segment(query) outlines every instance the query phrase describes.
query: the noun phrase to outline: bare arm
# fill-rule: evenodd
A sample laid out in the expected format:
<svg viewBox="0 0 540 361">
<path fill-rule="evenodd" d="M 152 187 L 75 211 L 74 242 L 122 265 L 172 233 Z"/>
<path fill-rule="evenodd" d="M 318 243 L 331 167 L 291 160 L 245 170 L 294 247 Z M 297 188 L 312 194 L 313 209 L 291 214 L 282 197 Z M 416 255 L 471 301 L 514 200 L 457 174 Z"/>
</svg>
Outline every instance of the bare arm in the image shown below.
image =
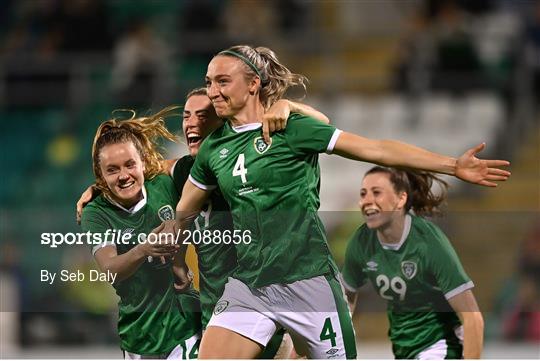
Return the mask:
<svg viewBox="0 0 540 361">
<path fill-rule="evenodd" d="M 508 161 L 500 160 L 488 160 L 478 159 L 475 155 L 486 147 L 484 143 L 468 150 L 458 159 L 431 152 L 419 147 L 393 140 L 376 140 L 363 137 L 343 131 L 338 138 L 334 148 L 334 153 L 350 159 L 370 162 L 386 166 L 397 167 L 405 167 L 452 175 L 471 183 L 493 187 L 497 185 L 494 181 L 505 181 L 511 173 L 498 167 L 510 165 Z"/>
<path fill-rule="evenodd" d="M 85 205 L 89 203 L 95 197 L 100 194 L 100 191 L 95 187 L 95 183 L 94 185 L 89 186 L 81 195 L 79 199 L 76 204 L 76 219 L 78 224 L 80 224 L 81 223 L 82 211 Z"/>
<path fill-rule="evenodd" d="M 120 281 L 128 278 L 134 274 L 140 266 L 144 263 L 148 256 L 157 257 L 172 257 L 178 250 L 179 246 L 169 243 L 162 242 L 152 243 L 147 242 L 138 244 L 127 252 L 120 255 L 117 254 L 116 246 L 106 246 L 96 251 L 95 256 L 96 261 L 101 271 L 108 271 L 117 275 L 116 279 Z M 158 233 L 163 227 L 163 223 L 152 232 Z"/>
<path fill-rule="evenodd" d="M 203 190 L 194 185 L 190 180 L 186 181 L 182 192 L 182 196 L 177 206 L 176 222 L 175 227 L 177 231 L 188 228 L 202 208 L 205 202 L 212 192 L 208 190 Z"/>
<path fill-rule="evenodd" d="M 317 110 L 307 105 L 285 99 L 280 99 L 273 104 L 265 113 L 262 121 L 263 125 L 262 129 L 263 133 L 263 137 L 266 143 L 270 145 L 270 134 L 286 128 L 287 120 L 291 112 L 299 113 L 313 118 L 324 123 L 329 124 L 330 122 L 329 118 L 325 115 Z"/>
<path fill-rule="evenodd" d="M 302 114 L 313 118 L 317 120 L 326 124 L 330 124 L 330 119 L 326 115 L 312 107 L 306 104 L 291 101 L 287 100 L 289 104 L 290 112 Z"/>
<path fill-rule="evenodd" d="M 483 347 L 483 341 L 484 323 L 483 318 L 478 306 L 475 298 L 471 290 L 467 290 L 449 299 L 450 304 L 459 317 L 463 325 L 464 331 L 464 340 L 463 357 L 466 359 L 480 359 Z"/>
</svg>

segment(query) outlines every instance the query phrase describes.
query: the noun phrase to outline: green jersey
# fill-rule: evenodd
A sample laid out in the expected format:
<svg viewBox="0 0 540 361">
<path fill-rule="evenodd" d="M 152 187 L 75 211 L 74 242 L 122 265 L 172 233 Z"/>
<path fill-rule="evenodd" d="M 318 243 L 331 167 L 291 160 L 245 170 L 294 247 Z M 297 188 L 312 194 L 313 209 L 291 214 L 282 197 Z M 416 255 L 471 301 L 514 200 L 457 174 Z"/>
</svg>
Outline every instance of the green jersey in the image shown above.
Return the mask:
<svg viewBox="0 0 540 361">
<path fill-rule="evenodd" d="M 197 253 L 199 269 L 199 285 L 203 327 L 205 327 L 210 319 L 215 305 L 222 295 L 229 276 L 232 276 L 237 264 L 236 259 L 236 250 L 232 244 L 214 243 L 206 244 L 202 243 L 194 244 Z M 228 205 L 219 190 L 215 190 L 211 195 L 200 214 L 194 221 L 192 230 L 203 231 L 201 230 L 221 231 L 233 229 L 232 219 Z M 194 163 L 195 159 L 188 155 L 179 159 L 175 165 L 172 173 L 175 185 L 180 195 Z"/>
<path fill-rule="evenodd" d="M 119 297 L 119 311 L 118 330 L 123 350 L 142 355 L 162 355 L 167 354 L 183 341 L 191 337 L 200 330 L 200 321 L 198 317 L 198 297 L 194 291 L 177 295 L 173 289 L 174 276 L 170 264 L 161 265 L 161 261 L 148 259 L 127 279 L 115 282 L 114 287 Z M 126 209 L 101 194 L 84 208 L 81 223 L 83 230 L 105 235 L 108 229 L 128 236 L 122 242 L 118 236 L 115 240 L 103 239 L 103 243 L 94 246 L 94 252 L 105 246 L 114 245 L 119 255 L 127 252 L 163 221 L 173 219 L 175 215 L 174 208 L 178 200 L 178 194 L 170 177 L 161 175 L 145 182 L 143 190 L 143 199 L 131 209 Z"/>
<path fill-rule="evenodd" d="M 379 295 L 387 301 L 388 316 L 390 325 L 389 335 L 393 345 L 393 351 L 396 358 L 415 358 L 417 354 L 440 340 L 445 340 L 450 354 L 455 358 L 461 358 L 462 348 L 458 335 L 460 331 L 460 320 L 449 304 L 447 300 L 474 286 L 462 267 L 458 257 L 447 238 L 436 225 L 420 217 L 407 215 L 403 235 L 399 244 L 385 244 L 379 241 L 376 231 L 370 229 L 364 224 L 355 233 L 348 244 L 342 276 L 347 289 L 353 292 L 369 280 Z"/>
<path fill-rule="evenodd" d="M 260 134 L 260 123 L 234 128 L 228 123 L 215 131 L 203 142 L 190 175 L 191 182 L 203 189 L 212 189 L 218 186 L 231 208 L 234 222 L 235 231 L 249 232 L 250 241 L 236 245 L 238 264 L 234 277 L 254 288 L 277 283 L 289 283 L 333 272 L 334 268 L 326 241 L 324 227 L 317 214 L 319 203 L 319 178 L 318 153 L 332 150 L 339 134 L 335 128 L 299 114 L 292 114 L 285 130 L 274 134 L 270 145 L 266 144 Z"/>
</svg>

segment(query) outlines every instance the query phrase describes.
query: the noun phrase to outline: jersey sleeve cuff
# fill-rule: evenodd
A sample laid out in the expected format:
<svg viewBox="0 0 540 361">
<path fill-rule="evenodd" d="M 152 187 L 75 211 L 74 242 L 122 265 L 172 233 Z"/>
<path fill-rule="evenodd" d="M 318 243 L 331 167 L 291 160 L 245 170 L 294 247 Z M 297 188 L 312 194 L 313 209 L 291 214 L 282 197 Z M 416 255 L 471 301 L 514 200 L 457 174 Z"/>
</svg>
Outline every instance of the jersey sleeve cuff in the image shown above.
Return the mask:
<svg viewBox="0 0 540 361">
<path fill-rule="evenodd" d="M 197 187 L 203 190 L 208 191 L 213 190 L 217 188 L 217 185 L 206 185 L 202 183 L 199 182 L 193 178 L 191 174 L 190 174 L 188 179 L 189 179 L 191 183 L 192 183 Z"/>
<path fill-rule="evenodd" d="M 444 295 L 447 300 L 448 300 L 457 295 L 461 293 L 474 287 L 474 283 L 471 281 L 461 285 L 454 289 L 448 292 Z"/>
<path fill-rule="evenodd" d="M 346 282 L 343 276 L 343 274 L 340 274 L 340 278 L 343 286 L 347 291 L 351 292 L 355 292 L 360 288 L 356 288 L 352 286 Z"/>
<path fill-rule="evenodd" d="M 343 132 L 339 129 L 335 129 L 335 130 L 328 144 L 326 152 L 328 154 L 332 154 L 333 151 L 336 143 L 339 137 L 339 135 Z"/>
</svg>

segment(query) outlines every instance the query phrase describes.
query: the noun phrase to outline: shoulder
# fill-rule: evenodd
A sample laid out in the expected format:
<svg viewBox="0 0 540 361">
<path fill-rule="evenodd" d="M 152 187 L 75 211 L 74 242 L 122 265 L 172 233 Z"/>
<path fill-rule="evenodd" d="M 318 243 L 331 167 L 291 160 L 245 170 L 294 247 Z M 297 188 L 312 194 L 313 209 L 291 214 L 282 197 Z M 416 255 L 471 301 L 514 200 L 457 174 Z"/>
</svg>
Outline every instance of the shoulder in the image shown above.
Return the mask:
<svg viewBox="0 0 540 361">
<path fill-rule="evenodd" d="M 297 113 L 291 113 L 288 118 L 286 130 L 292 127 L 293 130 L 296 127 L 302 127 L 304 128 L 308 127 L 313 126 L 313 127 L 334 128 L 333 126 L 323 123 L 312 117 L 305 115 Z"/>
<path fill-rule="evenodd" d="M 175 170 L 179 169 L 180 170 L 185 170 L 185 169 L 189 170 L 193 164 L 195 160 L 195 158 L 190 155 L 186 155 L 178 159 L 178 160 L 175 165 Z"/>
<path fill-rule="evenodd" d="M 176 203 L 178 200 L 178 191 L 172 177 L 168 176 L 169 175 L 160 174 L 150 180 L 145 181 L 145 186 L 147 194 L 149 199 L 160 200 L 172 203 Z"/>
<path fill-rule="evenodd" d="M 444 233 L 437 225 L 430 221 L 424 218 L 412 215 L 411 214 L 412 220 L 412 227 L 419 235 L 423 236 L 422 238 L 429 240 L 436 240 L 440 241 L 442 240 L 446 240 L 446 237 Z"/>
<path fill-rule="evenodd" d="M 154 189 L 158 189 L 174 187 L 173 181 L 171 177 L 167 175 L 163 174 L 159 174 L 152 178 L 153 179 L 147 180 L 144 182 L 147 192 Z"/>
<path fill-rule="evenodd" d="M 109 201 L 101 194 L 85 206 L 82 211 L 81 220 L 81 227 L 84 229 L 91 230 L 93 224 L 103 224 L 107 223 L 106 211 L 113 207 Z"/>
<path fill-rule="evenodd" d="M 353 249 L 361 249 L 367 247 L 371 240 L 373 240 L 376 235 L 375 231 L 368 228 L 366 224 L 362 224 L 362 225 L 358 227 L 349 240 L 348 248 Z"/>
</svg>

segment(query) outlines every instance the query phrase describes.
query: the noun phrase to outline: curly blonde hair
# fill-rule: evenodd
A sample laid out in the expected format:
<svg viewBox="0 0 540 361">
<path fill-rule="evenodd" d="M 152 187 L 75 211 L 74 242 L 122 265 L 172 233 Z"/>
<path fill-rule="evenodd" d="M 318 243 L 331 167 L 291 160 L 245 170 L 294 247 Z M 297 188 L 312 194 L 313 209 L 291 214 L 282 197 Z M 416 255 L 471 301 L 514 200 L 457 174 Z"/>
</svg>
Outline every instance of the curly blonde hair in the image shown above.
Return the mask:
<svg viewBox="0 0 540 361">
<path fill-rule="evenodd" d="M 128 119 L 121 119 L 113 118 L 102 123 L 98 128 L 93 142 L 92 151 L 93 171 L 96 178 L 96 187 L 106 195 L 111 196 L 111 192 L 106 183 L 101 172 L 100 163 L 100 153 L 103 147 L 107 145 L 132 142 L 140 156 L 145 166 L 144 176 L 145 180 L 150 179 L 163 172 L 163 167 L 161 163 L 163 156 L 158 150 L 155 144 L 159 138 L 164 138 L 168 140 L 176 142 L 176 138 L 165 126 L 164 118 L 180 115 L 175 111 L 180 107 L 176 106 L 169 106 L 154 114 L 148 116 L 136 117 L 136 112 L 132 110 L 127 110 L 133 115 Z"/>
</svg>

